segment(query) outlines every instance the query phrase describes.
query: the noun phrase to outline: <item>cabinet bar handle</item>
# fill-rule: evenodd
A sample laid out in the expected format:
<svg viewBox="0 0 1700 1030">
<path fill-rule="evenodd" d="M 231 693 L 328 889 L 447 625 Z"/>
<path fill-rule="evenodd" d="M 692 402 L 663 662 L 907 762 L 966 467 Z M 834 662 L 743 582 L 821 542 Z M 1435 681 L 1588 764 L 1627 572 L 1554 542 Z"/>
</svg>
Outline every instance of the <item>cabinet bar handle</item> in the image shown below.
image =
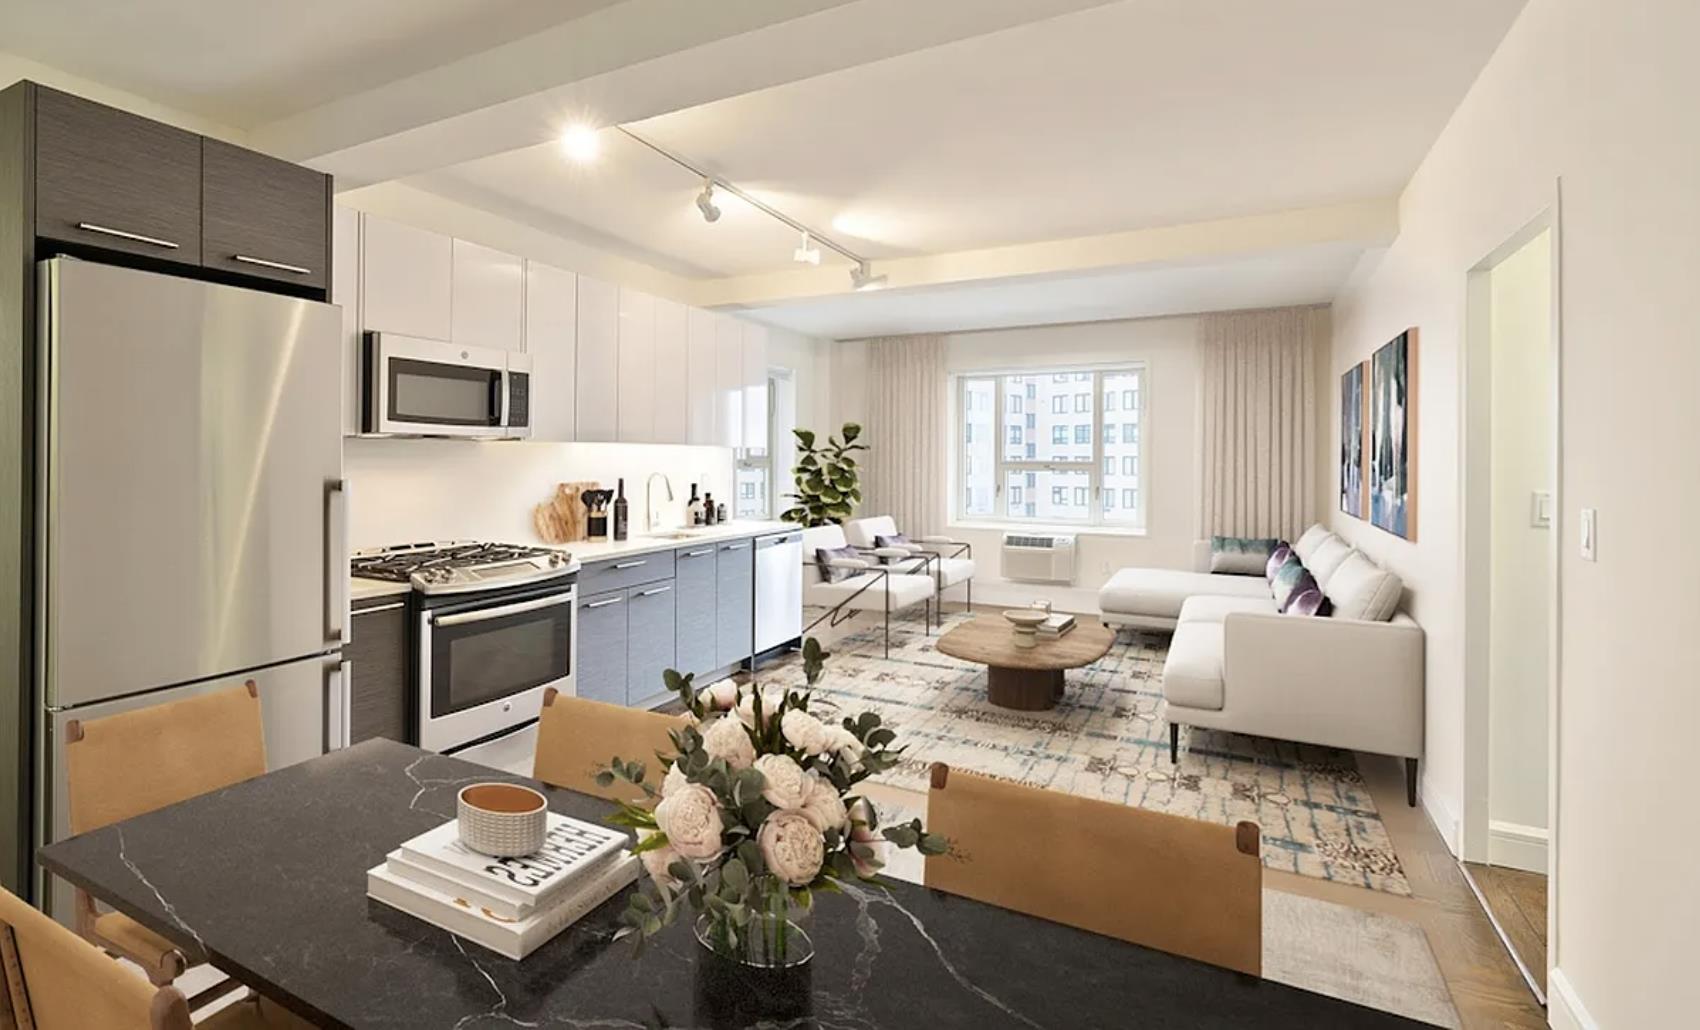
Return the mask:
<svg viewBox="0 0 1700 1030">
<path fill-rule="evenodd" d="M 621 570 L 639 567 L 647 564 L 647 560 L 638 560 L 629 562 L 617 563 L 612 567 L 617 570 Z"/>
<path fill-rule="evenodd" d="M 625 598 L 620 597 L 617 597 L 590 603 L 584 606 L 586 609 L 595 609 L 619 603 Z"/>
<path fill-rule="evenodd" d="M 731 544 L 724 545 L 724 550 L 739 550 L 746 549 L 749 545 L 747 541 L 743 543 Z"/>
<path fill-rule="evenodd" d="M 233 254 L 233 260 L 239 262 L 302 275 L 312 275 L 312 270 L 308 268 L 259 258 L 241 254 Z"/>
<path fill-rule="evenodd" d="M 401 609 L 405 607 L 405 602 L 396 602 L 371 606 L 363 608 L 355 609 L 350 613 L 354 616 L 358 616 Z"/>
<path fill-rule="evenodd" d="M 639 592 L 639 596 L 645 597 L 659 594 L 667 592 L 671 590 L 672 586 L 662 586 Z"/>
<path fill-rule="evenodd" d="M 685 552 L 684 557 L 697 557 L 709 555 L 713 553 L 713 548 L 698 550 Z"/>
<path fill-rule="evenodd" d="M 149 244 L 168 249 L 179 249 L 179 244 L 168 240 L 91 223 L 79 222 L 76 227 L 82 230 Z"/>
</svg>

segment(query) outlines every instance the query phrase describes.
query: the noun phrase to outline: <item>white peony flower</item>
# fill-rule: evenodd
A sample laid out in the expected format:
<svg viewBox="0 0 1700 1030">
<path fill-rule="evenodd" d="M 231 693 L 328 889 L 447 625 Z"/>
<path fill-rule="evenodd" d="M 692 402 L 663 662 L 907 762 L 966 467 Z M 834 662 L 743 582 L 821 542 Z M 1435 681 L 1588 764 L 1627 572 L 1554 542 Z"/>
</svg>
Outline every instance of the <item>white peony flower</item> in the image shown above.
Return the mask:
<svg viewBox="0 0 1700 1030">
<path fill-rule="evenodd" d="M 723 825 L 719 802 L 712 790 L 702 784 L 688 784 L 661 800 L 654 812 L 659 829 L 668 835 L 670 845 L 681 857 L 697 860 L 711 860 L 721 852 Z"/>
<path fill-rule="evenodd" d="M 677 763 L 670 763 L 666 774 L 663 779 L 660 790 L 663 798 L 689 783 L 686 775 Z"/>
<path fill-rule="evenodd" d="M 810 781 L 796 761 L 785 755 L 770 754 L 761 756 L 754 763 L 754 768 L 761 772 L 764 778 L 763 797 L 779 809 L 797 809 L 802 807 L 810 787 Z"/>
<path fill-rule="evenodd" d="M 793 709 L 785 712 L 781 721 L 781 728 L 784 738 L 794 747 L 810 755 L 818 755 L 828 750 L 833 740 L 831 728 L 811 714 L 800 710 Z"/>
<path fill-rule="evenodd" d="M 848 814 L 841 796 L 830 781 L 815 774 L 810 774 L 810 788 L 801 811 L 823 834 L 829 830 L 844 831 L 848 818 Z"/>
<path fill-rule="evenodd" d="M 697 701 L 710 710 L 717 711 L 731 710 L 738 703 L 739 689 L 737 683 L 728 678 L 700 689 L 697 695 Z"/>
<path fill-rule="evenodd" d="M 839 755 L 852 760 L 860 758 L 865 752 L 866 748 L 853 732 L 842 726 L 835 726 L 828 729 L 829 736 L 828 749 Z"/>
<path fill-rule="evenodd" d="M 751 729 L 758 729 L 755 723 L 754 708 L 754 690 L 744 693 L 736 708 L 739 719 Z M 785 699 L 783 691 L 762 690 L 761 698 L 764 725 L 770 720 L 773 713 Z"/>
<path fill-rule="evenodd" d="M 783 810 L 770 814 L 758 831 L 757 842 L 766 865 L 770 871 L 792 886 L 806 886 L 818 875 L 824 860 L 824 839 L 820 830 L 801 812 Z"/>
<path fill-rule="evenodd" d="M 724 759 L 732 770 L 740 770 L 750 767 L 757 757 L 755 747 L 742 723 L 728 716 L 722 716 L 706 724 L 702 731 L 703 749 L 710 757 Z"/>
<path fill-rule="evenodd" d="M 670 843 L 657 848 L 642 852 L 639 857 L 646 871 L 656 885 L 664 892 L 670 892 L 678 883 L 669 871 L 669 865 L 681 858 L 676 849 Z M 655 831 L 643 830 L 638 832 L 640 841 L 654 835 Z"/>
</svg>

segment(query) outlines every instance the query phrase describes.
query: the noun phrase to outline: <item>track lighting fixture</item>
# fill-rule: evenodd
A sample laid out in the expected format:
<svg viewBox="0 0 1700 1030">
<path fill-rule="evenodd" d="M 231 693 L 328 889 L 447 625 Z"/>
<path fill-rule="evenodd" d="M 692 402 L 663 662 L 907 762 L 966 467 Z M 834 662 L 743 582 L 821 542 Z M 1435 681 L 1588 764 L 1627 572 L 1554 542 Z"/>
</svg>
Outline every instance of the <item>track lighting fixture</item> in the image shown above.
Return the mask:
<svg viewBox="0 0 1700 1030">
<path fill-rule="evenodd" d="M 854 291 L 863 291 L 879 289 L 886 285 L 888 277 L 884 274 L 873 275 L 870 263 L 866 260 L 862 260 L 849 272 Z"/>
<path fill-rule="evenodd" d="M 710 223 L 716 222 L 721 217 L 721 210 L 714 200 L 714 184 L 712 179 L 705 179 L 703 189 L 694 202 L 705 220 Z"/>
<path fill-rule="evenodd" d="M 809 232 L 803 230 L 800 245 L 792 254 L 795 262 L 819 266 L 822 257 L 820 249 L 814 245 Z"/>
</svg>

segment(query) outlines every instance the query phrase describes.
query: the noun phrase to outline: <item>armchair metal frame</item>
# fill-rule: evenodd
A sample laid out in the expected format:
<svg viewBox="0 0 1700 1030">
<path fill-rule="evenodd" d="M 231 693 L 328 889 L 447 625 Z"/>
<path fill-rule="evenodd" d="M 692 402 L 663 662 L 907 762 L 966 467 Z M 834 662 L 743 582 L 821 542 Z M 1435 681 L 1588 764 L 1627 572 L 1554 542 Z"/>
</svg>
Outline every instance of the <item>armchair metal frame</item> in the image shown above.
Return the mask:
<svg viewBox="0 0 1700 1030">
<path fill-rule="evenodd" d="M 803 628 L 801 635 L 805 635 L 821 623 L 830 619 L 829 626 L 833 628 L 854 617 L 858 610 L 845 608 L 855 599 L 874 587 L 876 583 L 884 585 L 882 590 L 884 606 L 883 614 L 884 656 L 890 658 L 891 595 L 889 588 L 889 578 L 892 573 L 890 568 L 880 565 L 860 563 L 852 565 L 835 561 L 834 565 L 846 568 L 854 574 L 871 573 L 872 578 L 836 604 L 826 609 L 825 613 Z M 931 633 L 933 597 L 924 599 L 924 626 L 929 637 Z M 819 562 L 805 562 L 805 564 L 819 566 Z"/>
</svg>

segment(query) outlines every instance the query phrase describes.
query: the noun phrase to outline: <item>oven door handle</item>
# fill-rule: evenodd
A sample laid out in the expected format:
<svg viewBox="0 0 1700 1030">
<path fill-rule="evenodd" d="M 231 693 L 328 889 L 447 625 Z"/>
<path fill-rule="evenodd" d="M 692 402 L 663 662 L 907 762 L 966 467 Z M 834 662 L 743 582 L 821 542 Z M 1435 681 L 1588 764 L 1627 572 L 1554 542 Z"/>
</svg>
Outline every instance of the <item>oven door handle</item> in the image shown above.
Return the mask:
<svg viewBox="0 0 1700 1030">
<path fill-rule="evenodd" d="M 576 600 L 576 591 L 569 592 L 496 607 L 442 616 L 430 616 L 434 626 L 447 627 L 480 622 L 572 603 Z"/>
</svg>

